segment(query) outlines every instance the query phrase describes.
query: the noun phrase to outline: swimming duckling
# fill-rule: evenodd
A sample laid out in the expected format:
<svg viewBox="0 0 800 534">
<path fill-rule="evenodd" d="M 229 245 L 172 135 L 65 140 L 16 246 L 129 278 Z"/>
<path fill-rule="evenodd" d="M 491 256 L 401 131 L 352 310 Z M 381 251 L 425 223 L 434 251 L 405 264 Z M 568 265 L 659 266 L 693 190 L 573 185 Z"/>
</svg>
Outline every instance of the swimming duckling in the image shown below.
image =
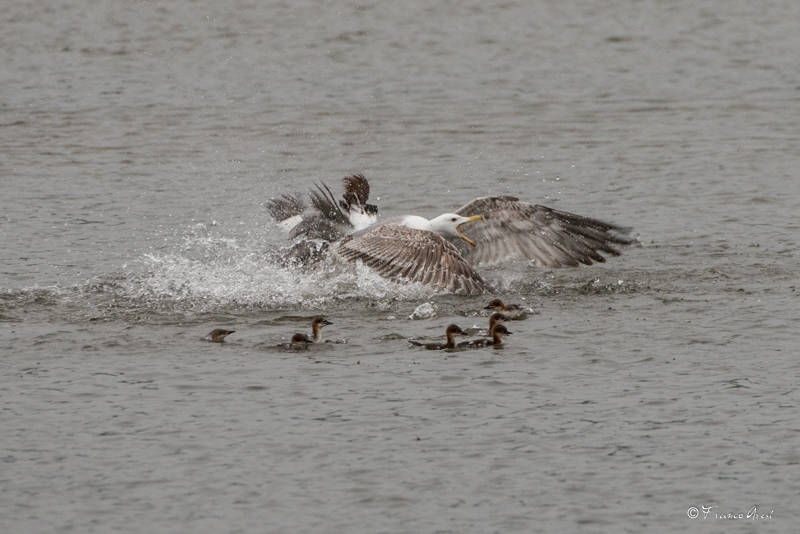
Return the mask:
<svg viewBox="0 0 800 534">
<path fill-rule="evenodd" d="M 333 323 L 321 316 L 317 316 L 313 318 L 311 325 L 312 329 L 312 337 L 302 333 L 295 333 L 292 337 L 289 344 L 282 344 L 278 347 L 296 350 L 300 350 L 308 348 L 308 345 L 322 342 L 322 335 L 321 331 L 323 327 Z"/>
<path fill-rule="evenodd" d="M 492 337 L 495 326 L 501 322 L 507 320 L 507 317 L 503 314 L 498 312 L 494 312 L 490 317 L 489 322 L 489 327 L 486 335 Z"/>
<path fill-rule="evenodd" d="M 290 343 L 290 347 L 304 347 L 309 344 L 314 342 L 306 335 L 301 333 L 297 333 L 292 336 Z"/>
<path fill-rule="evenodd" d="M 413 340 L 408 340 L 412 345 L 424 347 L 429 350 L 433 350 L 452 349 L 456 347 L 454 339 L 455 335 L 463 335 L 464 333 L 461 328 L 454 324 L 452 324 L 447 327 L 445 332 L 447 341 L 446 343 L 423 343 Z"/>
<path fill-rule="evenodd" d="M 525 317 L 527 310 L 516 304 L 505 305 L 501 300 L 496 298 L 489 302 L 489 304 L 483 309 L 492 310 L 496 310 L 503 313 L 508 319 L 520 319 Z"/>
<path fill-rule="evenodd" d="M 505 335 L 511 335 L 513 332 L 508 331 L 504 324 L 497 323 L 492 330 L 492 339 L 481 339 L 473 340 L 457 344 L 459 348 L 478 348 L 490 346 L 497 348 L 502 347 L 502 337 Z"/>
<path fill-rule="evenodd" d="M 500 312 L 495 312 L 490 316 L 489 321 L 489 326 L 487 330 L 480 329 L 479 327 L 472 327 L 465 330 L 466 334 L 472 335 L 491 336 L 491 333 L 494 327 L 498 322 L 506 320 L 508 318 Z"/>
<path fill-rule="evenodd" d="M 206 341 L 218 343 L 223 343 L 225 337 L 235 332 L 236 331 L 231 330 L 219 329 L 214 329 L 206 335 L 203 339 Z"/>
<path fill-rule="evenodd" d="M 295 334 L 292 339 L 293 344 L 295 342 L 295 338 L 297 338 L 299 342 L 303 342 L 298 336 L 304 338 L 306 343 L 322 343 L 322 333 L 321 331 L 324 326 L 334 324 L 321 316 L 317 316 L 313 318 L 311 325 L 312 329 L 312 336 L 310 339 L 304 334 Z"/>
</svg>

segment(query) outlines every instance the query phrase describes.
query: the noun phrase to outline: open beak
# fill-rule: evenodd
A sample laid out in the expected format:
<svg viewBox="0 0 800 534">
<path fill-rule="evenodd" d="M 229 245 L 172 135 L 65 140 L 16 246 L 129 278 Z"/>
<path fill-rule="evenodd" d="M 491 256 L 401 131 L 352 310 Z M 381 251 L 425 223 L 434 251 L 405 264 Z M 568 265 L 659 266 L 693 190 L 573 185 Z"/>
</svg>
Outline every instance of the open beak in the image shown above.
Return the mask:
<svg viewBox="0 0 800 534">
<path fill-rule="evenodd" d="M 476 243 L 464 235 L 461 231 L 461 226 L 468 223 L 480 220 L 484 220 L 482 215 L 474 215 L 476 216 L 471 216 L 467 218 L 468 220 L 456 226 L 456 230 L 459 236 L 470 245 L 473 247 L 477 247 Z"/>
</svg>

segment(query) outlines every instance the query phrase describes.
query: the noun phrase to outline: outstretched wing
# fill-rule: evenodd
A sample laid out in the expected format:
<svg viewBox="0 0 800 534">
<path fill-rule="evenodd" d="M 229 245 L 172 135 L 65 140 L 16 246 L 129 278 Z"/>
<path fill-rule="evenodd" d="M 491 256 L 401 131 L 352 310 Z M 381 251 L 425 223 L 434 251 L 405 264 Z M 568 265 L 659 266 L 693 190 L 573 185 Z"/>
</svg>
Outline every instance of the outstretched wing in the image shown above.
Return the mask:
<svg viewBox="0 0 800 534">
<path fill-rule="evenodd" d="M 309 193 L 313 209 L 305 211 L 302 215 L 302 219 L 293 226 L 289 233 L 289 237 L 293 239 L 301 236 L 311 239 L 320 239 L 330 241 L 335 241 L 344 235 L 352 226 L 346 216 L 337 203 L 333 194 L 325 184 L 317 184 L 316 189 Z"/>
<path fill-rule="evenodd" d="M 532 260 L 541 267 L 565 267 L 606 261 L 601 253 L 617 256 L 621 253 L 615 246 L 631 244 L 634 240 L 627 236 L 631 229 L 613 224 L 563 211 L 519 201 L 515 196 L 477 197 L 455 212 L 461 216 L 482 215 L 484 219 L 464 226 L 464 233 L 476 243 L 477 247 L 465 252 L 464 258 L 472 264 L 492 264 L 514 259 Z"/>
<path fill-rule="evenodd" d="M 333 194 L 326 184 L 321 183 L 316 185 L 317 191 L 310 191 L 312 206 L 318 210 L 324 217 L 335 223 L 345 225 L 349 224 L 348 218 L 337 203 Z"/>
<path fill-rule="evenodd" d="M 449 292 L 471 295 L 483 293 L 486 289 L 486 284 L 480 276 L 463 258 L 456 247 L 435 233 L 389 224 L 376 227 L 345 237 L 336 248 L 338 254 L 350 261 L 359 260 L 383 277 L 401 282 L 415 282 L 440 288 Z"/>
<path fill-rule="evenodd" d="M 283 194 L 279 197 L 270 199 L 264 205 L 276 222 L 280 222 L 295 216 L 301 215 L 305 209 L 305 205 L 299 197 L 287 194 Z"/>
</svg>

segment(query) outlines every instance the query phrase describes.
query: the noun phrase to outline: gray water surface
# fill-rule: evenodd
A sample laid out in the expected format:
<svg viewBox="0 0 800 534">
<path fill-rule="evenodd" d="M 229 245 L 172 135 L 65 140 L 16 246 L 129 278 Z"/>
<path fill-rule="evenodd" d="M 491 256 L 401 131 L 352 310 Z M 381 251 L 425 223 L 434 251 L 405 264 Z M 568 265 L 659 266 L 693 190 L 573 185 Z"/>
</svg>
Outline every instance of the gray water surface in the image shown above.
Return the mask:
<svg viewBox="0 0 800 534">
<path fill-rule="evenodd" d="M 18 2 L 1 7 L 0 66 L 0 532 L 789 532 L 796 529 L 800 488 L 798 281 L 800 101 L 800 5 L 795 2 L 446 2 L 436 3 L 234 2 Z M 262 205 L 283 192 L 304 192 L 321 179 L 337 191 L 342 175 L 365 172 L 382 213 L 436 216 L 480 195 L 504 194 L 633 227 L 640 243 L 602 265 L 554 271 L 516 264 L 483 272 L 497 291 L 468 299 L 385 282 L 365 270 L 331 263 L 311 273 L 277 267 L 267 259 L 287 244 Z M 408 338 L 439 339 L 447 323 L 485 327 L 485 302 L 495 295 L 530 308 L 528 319 L 508 323 L 513 333 L 503 349 L 432 354 L 409 347 Z M 278 348 L 319 312 L 335 323 L 324 331 L 334 342 L 298 354 Z M 200 339 L 216 326 L 237 330 L 223 345 Z M 407 318 L 423 301 L 435 304 L 436 317 L 414 321 Z M 754 506 L 770 518 L 719 520 L 713 514 L 745 513 Z M 708 518 L 690 519 L 690 507 L 713 507 Z"/>
</svg>

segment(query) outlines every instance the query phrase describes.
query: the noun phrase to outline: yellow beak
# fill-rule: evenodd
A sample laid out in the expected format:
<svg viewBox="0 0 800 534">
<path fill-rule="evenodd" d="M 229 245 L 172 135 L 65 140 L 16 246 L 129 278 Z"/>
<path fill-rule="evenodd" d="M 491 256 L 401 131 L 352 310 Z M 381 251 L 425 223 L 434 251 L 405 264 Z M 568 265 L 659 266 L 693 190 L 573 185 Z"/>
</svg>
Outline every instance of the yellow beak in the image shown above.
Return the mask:
<svg viewBox="0 0 800 534">
<path fill-rule="evenodd" d="M 464 224 L 469 224 L 467 223 L 476 221 L 483 220 L 483 215 L 468 216 L 468 220 L 456 226 L 456 230 L 459 236 L 470 245 L 473 247 L 477 246 L 475 242 L 474 242 L 463 234 L 460 229 Z"/>
</svg>

